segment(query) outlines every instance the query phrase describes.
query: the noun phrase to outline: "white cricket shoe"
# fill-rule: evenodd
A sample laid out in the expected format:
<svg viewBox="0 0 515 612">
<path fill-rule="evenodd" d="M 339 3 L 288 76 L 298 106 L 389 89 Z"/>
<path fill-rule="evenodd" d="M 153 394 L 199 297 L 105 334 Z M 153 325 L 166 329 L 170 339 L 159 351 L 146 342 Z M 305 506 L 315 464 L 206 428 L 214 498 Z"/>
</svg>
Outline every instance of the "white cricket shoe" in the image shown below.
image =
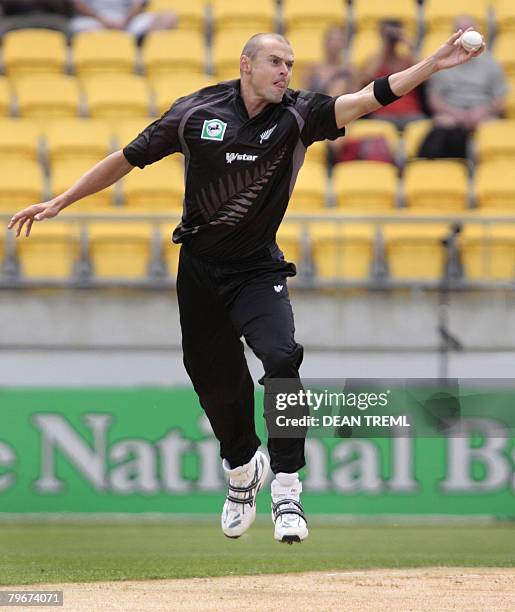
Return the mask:
<svg viewBox="0 0 515 612">
<path fill-rule="evenodd" d="M 291 544 L 294 542 L 300 542 L 308 537 L 307 523 L 302 506 L 300 502 L 300 494 L 302 491 L 302 485 L 298 478 L 298 473 L 277 473 L 271 485 L 272 499 L 272 519 L 275 525 L 275 531 L 274 535 L 275 539 L 281 542 Z"/>
<path fill-rule="evenodd" d="M 227 537 L 238 538 L 251 526 L 255 519 L 256 513 L 256 504 L 255 499 L 267 476 L 269 465 L 269 461 L 265 454 L 258 450 L 253 457 L 247 464 L 232 469 L 225 458 L 222 463 L 223 468 L 229 478 L 228 492 L 221 516 L 221 524 L 223 532 Z"/>
</svg>

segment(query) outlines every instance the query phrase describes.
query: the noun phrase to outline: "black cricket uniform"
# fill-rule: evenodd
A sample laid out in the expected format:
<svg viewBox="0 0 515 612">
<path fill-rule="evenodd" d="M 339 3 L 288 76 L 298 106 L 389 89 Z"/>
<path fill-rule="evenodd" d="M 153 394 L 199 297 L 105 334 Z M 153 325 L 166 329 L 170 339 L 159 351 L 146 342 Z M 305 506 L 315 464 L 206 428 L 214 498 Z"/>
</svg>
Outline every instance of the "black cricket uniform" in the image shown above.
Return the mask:
<svg viewBox="0 0 515 612">
<path fill-rule="evenodd" d="M 345 133 L 336 126 L 334 110 L 335 98 L 311 92 L 287 90 L 281 103 L 269 105 L 250 119 L 240 93 L 240 80 L 217 84 L 179 99 L 161 118 L 150 125 L 122 151 L 131 165 L 143 167 L 177 151 L 185 155 L 185 194 L 182 220 L 173 233 L 173 242 L 182 243 L 177 283 L 185 367 L 221 446 L 221 454 L 233 468 L 248 462 L 261 444 L 254 427 L 254 387 L 243 352 L 242 336 L 263 364 L 266 377 L 298 379 L 304 348 L 294 340 L 294 322 L 285 278 L 296 275 L 295 265 L 286 261 L 276 242 L 276 233 L 284 214 L 308 146 L 317 140 L 334 139 Z M 268 441 L 272 471 L 292 473 L 304 466 L 304 439 L 272 439 Z"/>
</svg>

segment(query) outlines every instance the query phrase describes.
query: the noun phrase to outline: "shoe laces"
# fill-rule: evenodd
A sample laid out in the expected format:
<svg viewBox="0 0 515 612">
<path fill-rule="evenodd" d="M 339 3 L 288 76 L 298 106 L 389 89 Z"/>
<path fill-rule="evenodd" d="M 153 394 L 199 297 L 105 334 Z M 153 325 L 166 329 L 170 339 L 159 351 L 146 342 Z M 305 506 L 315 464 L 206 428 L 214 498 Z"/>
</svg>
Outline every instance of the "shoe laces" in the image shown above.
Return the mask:
<svg viewBox="0 0 515 612">
<path fill-rule="evenodd" d="M 253 506 L 255 498 L 255 491 L 259 482 L 259 477 L 258 464 L 256 463 L 254 470 L 254 474 L 249 484 L 243 484 L 247 479 L 243 477 L 229 480 L 228 489 L 227 500 L 235 504 L 243 505 L 243 512 L 246 504 Z"/>
</svg>

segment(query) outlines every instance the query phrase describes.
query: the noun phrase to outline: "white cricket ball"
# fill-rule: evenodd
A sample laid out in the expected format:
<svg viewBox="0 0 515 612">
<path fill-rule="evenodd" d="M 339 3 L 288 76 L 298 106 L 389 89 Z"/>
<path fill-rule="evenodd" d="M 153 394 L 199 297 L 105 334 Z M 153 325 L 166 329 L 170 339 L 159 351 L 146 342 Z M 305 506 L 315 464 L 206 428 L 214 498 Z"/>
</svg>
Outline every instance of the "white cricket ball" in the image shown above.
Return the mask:
<svg viewBox="0 0 515 612">
<path fill-rule="evenodd" d="M 482 46 L 483 42 L 483 38 L 481 34 L 476 31 L 471 30 L 464 33 L 461 38 L 461 44 L 466 51 L 477 51 Z"/>
</svg>

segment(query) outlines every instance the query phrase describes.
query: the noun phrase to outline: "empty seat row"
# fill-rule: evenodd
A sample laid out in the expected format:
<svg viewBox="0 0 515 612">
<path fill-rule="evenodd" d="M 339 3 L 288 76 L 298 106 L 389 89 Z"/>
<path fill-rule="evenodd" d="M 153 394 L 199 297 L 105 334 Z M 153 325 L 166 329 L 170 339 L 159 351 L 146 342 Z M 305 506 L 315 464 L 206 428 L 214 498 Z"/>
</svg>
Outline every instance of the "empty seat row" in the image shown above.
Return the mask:
<svg viewBox="0 0 515 612">
<path fill-rule="evenodd" d="M 332 179 L 328 182 L 325 166 L 315 161 L 306 163 L 300 172 L 289 209 L 293 212 L 330 213 L 332 209 L 326 207 L 332 200 L 339 210 L 359 214 L 376 214 L 395 211 L 401 202 L 407 209 L 444 213 L 465 212 L 473 202 L 477 207 L 492 210 L 499 209 L 515 212 L 515 175 L 512 161 L 485 162 L 479 165 L 471 186 L 465 165 L 457 161 L 417 160 L 408 165 L 400 181 L 394 166 L 379 162 L 365 161 L 347 162 L 335 168 Z M 181 210 L 184 191 L 184 173 L 181 156 L 172 156 L 149 166 L 143 170 L 135 169 L 115 186 L 86 198 L 77 206 L 84 210 L 94 210 L 97 205 L 109 206 L 122 200 L 127 207 L 142 207 L 149 211 Z M 40 164 L 32 159 L 3 159 L 0 165 L 0 210 L 13 213 L 19 208 L 59 194 L 67 189 L 94 164 L 94 160 L 83 157 L 77 159 L 56 155 L 50 164 L 47 178 Z M 475 198 L 471 203 L 471 188 Z"/>
<path fill-rule="evenodd" d="M 0 116 L 12 116 L 15 111 L 21 118 L 52 119 L 78 117 L 85 114 L 94 118 L 114 119 L 117 123 L 124 118 L 148 116 L 155 110 L 159 115 L 166 111 L 176 99 L 193 91 L 214 84 L 211 79 L 203 75 L 192 75 L 179 79 L 168 77 L 155 82 L 150 88 L 146 79 L 135 75 L 103 76 L 98 75 L 80 83 L 73 77 L 62 75 L 43 75 L 21 79 L 11 88 L 7 82 L 0 77 Z"/>
<path fill-rule="evenodd" d="M 172 278 L 176 277 L 179 248 L 169 242 L 170 224 L 120 219 L 116 222 L 90 221 L 82 224 L 56 221 L 34 227 L 30 240 L 19 239 L 8 249 L 4 236 L 0 236 L 0 259 L 4 262 L 3 269 L 8 271 L 7 258 L 18 272 L 18 277 L 27 280 L 63 280 L 77 278 L 79 271 L 96 280 L 141 280 L 153 276 Z M 316 279 L 323 281 L 370 281 L 381 270 L 381 275 L 393 281 L 420 282 L 436 282 L 443 277 L 449 254 L 442 241 L 449 233 L 449 224 L 440 222 L 423 223 L 293 223 L 286 221 L 279 230 L 278 241 L 287 259 L 297 262 L 301 270 L 310 269 Z M 457 244 L 462 261 L 464 278 L 470 281 L 515 281 L 515 223 L 475 224 L 465 222 L 465 228 L 459 236 Z M 307 235 L 309 248 L 303 247 Z"/>
<path fill-rule="evenodd" d="M 184 191 L 183 183 L 184 171 L 181 163 L 171 159 L 166 159 L 143 170 L 135 170 L 116 185 L 83 199 L 75 208 L 80 212 L 97 210 L 99 206 L 111 207 L 113 211 L 114 192 L 121 189 L 125 206 L 136 207 L 140 206 L 148 210 L 181 211 Z M 93 165 L 86 160 L 68 160 L 64 159 L 53 164 L 47 187 L 40 165 L 32 161 L 3 161 L 0 167 L 0 210 L 12 214 L 17 210 L 30 204 L 42 201 L 49 197 L 58 195 L 66 190 Z"/>
<path fill-rule="evenodd" d="M 409 209 L 446 212 L 464 211 L 469 208 L 472 191 L 476 205 L 481 208 L 515 210 L 515 175 L 512 171 L 513 159 L 481 163 L 477 168 L 472 184 L 470 184 L 466 166 L 462 162 L 443 160 L 416 160 L 406 166 L 402 180 L 398 180 L 397 171 L 393 166 L 381 162 L 365 161 L 344 162 L 333 169 L 332 188 L 335 204 L 343 210 L 352 211 L 363 214 L 384 212 L 395 209 L 400 200 Z M 303 211 L 323 208 L 327 200 L 327 182 L 322 178 L 323 168 L 313 162 L 304 166 L 299 175 L 290 206 L 291 211 Z"/>
<path fill-rule="evenodd" d="M 51 160 L 60 157 L 99 159 L 109 152 L 128 143 L 155 118 L 138 115 L 124 119 L 117 116 L 117 121 L 106 121 L 99 119 L 65 117 L 55 121 L 41 121 L 0 116 L 0 157 L 23 157 L 33 159 L 37 158 L 43 142 Z M 355 121 L 347 126 L 344 144 L 365 139 L 383 139 L 393 159 L 401 166 L 404 162 L 416 159 L 421 143 L 433 124 L 430 120 L 420 120 L 409 123 L 401 136 L 392 123 L 386 121 L 365 119 Z M 489 120 L 480 124 L 472 140 L 471 157 L 478 162 L 515 160 L 515 120 Z M 312 145 L 307 152 L 307 160 L 326 165 L 328 153 L 326 143 L 320 142 Z M 39 97 L 41 103 L 38 109 L 35 101 L 25 100 L 23 107 L 29 114 L 32 107 L 37 114 L 42 112 L 42 102 Z M 164 112 L 170 105 L 167 88 L 163 87 L 160 103 Z"/>
<path fill-rule="evenodd" d="M 238 76 L 238 59 L 243 46 L 250 36 L 258 31 L 275 29 L 258 27 L 247 22 L 239 28 L 217 32 L 213 38 L 211 52 L 202 33 L 178 30 L 174 31 L 156 31 L 149 34 L 140 54 L 131 35 L 122 31 L 95 31 L 76 34 L 72 49 L 68 52 L 64 35 L 54 31 L 33 29 L 13 31 L 5 35 L 2 54 L 5 73 L 12 81 L 27 75 L 48 74 L 64 74 L 69 64 L 80 79 L 85 79 L 94 74 L 132 74 L 142 67 L 151 81 L 165 74 L 204 73 L 211 65 L 219 80 Z M 305 66 L 323 60 L 325 28 L 319 27 L 315 19 L 310 27 L 292 30 L 287 34 L 295 53 L 296 63 L 295 78 L 300 75 Z M 350 39 L 350 60 L 359 67 L 379 48 L 380 40 L 376 29 L 357 31 Z M 498 34 L 491 49 L 509 75 L 515 75 L 515 61 L 513 55 L 515 40 L 515 28 Z M 425 56 L 435 51 L 450 34 L 451 28 L 426 33 L 421 43 L 421 55 Z"/>
<path fill-rule="evenodd" d="M 315 277 L 322 280 L 367 281 L 379 271 L 391 280 L 410 282 L 425 281 L 438 282 L 445 274 L 449 254 L 444 242 L 451 232 L 452 223 L 437 222 L 421 223 L 364 223 L 359 221 L 351 223 L 342 222 L 305 224 L 285 223 L 279 231 L 278 241 L 286 257 L 298 262 L 302 260 L 306 230 L 309 240 L 312 260 L 308 264 L 312 266 Z M 515 282 L 515 218 L 510 224 L 503 221 L 482 224 L 466 223 L 471 217 L 480 219 L 482 215 L 478 212 L 465 217 L 464 228 L 457 238 L 457 246 L 463 270 L 463 277 L 469 281 L 498 281 Z M 486 211 L 489 218 L 496 218 Z"/>
<path fill-rule="evenodd" d="M 19 277 L 27 280 L 70 279 L 86 270 L 97 279 L 143 279 L 149 276 L 156 264 L 165 272 L 175 277 L 178 263 L 178 248 L 169 244 L 169 226 L 152 224 L 144 221 L 134 222 L 121 221 L 115 222 L 91 222 L 84 226 L 57 221 L 51 223 L 39 225 L 32 232 L 29 240 L 19 239 L 13 245 L 15 255 L 14 262 Z M 7 256 L 7 249 L 4 239 L 0 236 L 0 252 Z M 87 252 L 84 251 L 84 238 L 80 235 L 83 227 L 87 233 Z"/>
</svg>

